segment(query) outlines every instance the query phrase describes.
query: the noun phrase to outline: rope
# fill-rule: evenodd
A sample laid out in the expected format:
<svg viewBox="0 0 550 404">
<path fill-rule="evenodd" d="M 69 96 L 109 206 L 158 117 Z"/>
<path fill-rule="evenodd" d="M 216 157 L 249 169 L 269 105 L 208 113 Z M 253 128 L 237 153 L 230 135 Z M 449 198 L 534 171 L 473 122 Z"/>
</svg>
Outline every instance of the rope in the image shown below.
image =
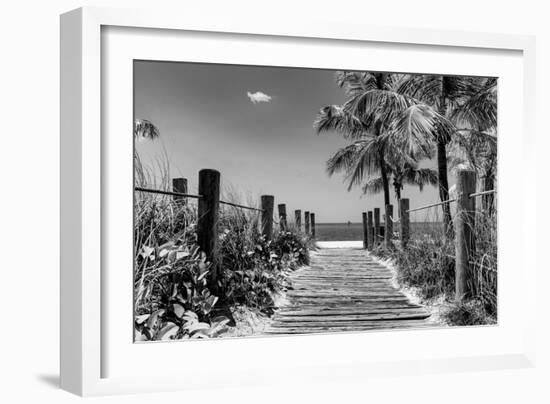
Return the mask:
<svg viewBox="0 0 550 404">
<path fill-rule="evenodd" d="M 223 204 L 239 208 L 252 210 L 262 212 L 264 211 L 261 209 L 256 208 L 238 204 L 230 202 L 223 201 L 219 200 L 220 204 Z"/>
<path fill-rule="evenodd" d="M 202 198 L 202 195 L 187 194 L 183 193 L 167 191 L 150 189 L 138 187 L 135 187 L 135 191 L 142 192 L 152 193 L 157 194 L 172 196 L 177 196 L 187 198 Z"/>
<path fill-rule="evenodd" d="M 455 199 L 451 199 L 444 201 L 432 204 L 419 207 L 418 208 L 410 209 L 406 212 L 412 212 L 429 208 L 457 201 L 456 197 Z M 469 197 L 471 198 L 484 195 L 496 193 L 495 189 L 491 190 L 480 192 L 470 194 Z"/>
<path fill-rule="evenodd" d="M 399 223 L 400 221 L 400 219 L 395 220 L 392 216 L 389 216 L 389 219 L 394 223 Z"/>
<path fill-rule="evenodd" d="M 151 189 L 139 187 L 135 187 L 135 191 L 142 192 L 157 194 L 172 196 L 176 196 L 184 198 L 202 198 L 202 195 L 189 194 L 169 191 Z M 256 208 L 225 201 L 220 200 L 219 203 L 239 208 L 252 210 L 262 212 L 264 210 Z"/>
<path fill-rule="evenodd" d="M 411 209 L 410 209 L 406 212 L 412 212 L 429 208 L 453 202 L 456 202 L 456 199 L 451 199 L 441 202 L 423 206 L 417 208 Z"/>
<path fill-rule="evenodd" d="M 496 193 L 496 190 L 493 189 L 493 190 L 484 191 L 470 194 L 469 196 L 470 198 L 484 195 Z"/>
</svg>

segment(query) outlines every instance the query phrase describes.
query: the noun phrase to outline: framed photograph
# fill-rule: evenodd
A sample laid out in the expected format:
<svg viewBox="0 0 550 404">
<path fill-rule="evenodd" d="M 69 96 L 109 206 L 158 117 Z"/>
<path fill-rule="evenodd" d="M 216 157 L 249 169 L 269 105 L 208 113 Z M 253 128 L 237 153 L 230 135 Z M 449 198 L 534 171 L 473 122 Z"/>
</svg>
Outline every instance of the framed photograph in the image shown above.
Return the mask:
<svg viewBox="0 0 550 404">
<path fill-rule="evenodd" d="M 532 37 L 297 22 L 199 19 L 177 13 L 82 8 L 62 15 L 61 20 L 61 386 L 78 395 L 94 395 L 333 379 L 533 366 L 535 286 L 527 281 L 537 270 L 532 249 L 534 214 L 528 207 L 534 180 L 522 177 L 516 166 L 533 167 L 534 41 Z"/>
</svg>

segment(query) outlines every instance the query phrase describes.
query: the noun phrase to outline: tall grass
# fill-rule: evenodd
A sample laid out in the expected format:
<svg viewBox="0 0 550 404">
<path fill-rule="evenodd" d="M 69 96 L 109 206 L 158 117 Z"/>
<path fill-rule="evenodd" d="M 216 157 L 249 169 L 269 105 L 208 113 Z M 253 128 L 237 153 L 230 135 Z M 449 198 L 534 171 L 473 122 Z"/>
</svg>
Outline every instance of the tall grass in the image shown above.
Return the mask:
<svg viewBox="0 0 550 404">
<path fill-rule="evenodd" d="M 497 318 L 497 221 L 496 208 L 492 207 L 491 213 L 478 211 L 475 217 L 475 248 L 470 259 L 470 269 L 468 287 L 471 293 L 465 302 L 458 304 L 454 303 L 455 291 L 455 240 L 443 236 L 440 223 L 432 217 L 422 232 L 413 236 L 407 248 L 397 247 L 389 250 L 380 247 L 375 253 L 383 257 L 389 257 L 396 263 L 398 280 L 403 284 L 415 288 L 422 299 L 429 301 L 442 298 L 449 303 L 449 308 L 444 315 L 448 322 L 455 325 L 469 325 L 494 323 Z"/>
</svg>

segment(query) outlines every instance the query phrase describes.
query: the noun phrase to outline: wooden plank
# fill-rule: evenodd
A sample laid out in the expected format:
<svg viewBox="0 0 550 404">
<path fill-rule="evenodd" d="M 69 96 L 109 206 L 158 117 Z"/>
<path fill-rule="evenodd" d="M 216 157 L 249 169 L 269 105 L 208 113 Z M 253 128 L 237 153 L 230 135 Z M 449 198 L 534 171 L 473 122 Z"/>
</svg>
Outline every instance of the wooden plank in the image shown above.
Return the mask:
<svg viewBox="0 0 550 404">
<path fill-rule="evenodd" d="M 431 314 L 419 305 L 411 303 L 403 293 L 393 286 L 394 273 L 386 267 L 376 262 L 361 249 L 333 249 L 320 251 L 312 254 L 311 266 L 300 269 L 290 275 L 291 284 L 286 291 L 287 302 L 284 306 L 277 309 L 267 330 L 266 334 L 303 334 L 325 332 L 357 331 L 401 328 L 422 327 L 430 324 L 425 320 Z"/>
<path fill-rule="evenodd" d="M 320 323 L 328 323 L 346 321 L 382 321 L 389 320 L 420 319 L 424 319 L 430 316 L 430 314 L 424 311 L 422 312 L 418 312 L 408 313 L 404 312 L 386 313 L 360 314 L 347 314 L 325 315 L 299 316 L 289 316 L 288 314 L 278 315 L 274 316 L 273 320 L 276 322 L 285 323 L 299 323 L 303 322 Z"/>
<path fill-rule="evenodd" d="M 271 329 L 296 329 L 302 327 L 306 329 L 330 329 L 351 327 L 356 328 L 360 327 L 365 329 L 388 328 L 407 327 L 426 324 L 425 320 L 409 320 L 393 321 L 390 320 L 386 321 L 356 321 L 325 323 L 314 323 L 310 322 L 294 323 L 286 323 L 274 322 L 268 327 Z"/>
<path fill-rule="evenodd" d="M 325 332 L 359 331 L 396 329 L 401 328 L 420 328 L 433 327 L 434 325 L 429 323 L 424 320 L 419 321 L 405 321 L 389 323 L 381 322 L 373 322 L 376 324 L 337 325 L 335 326 L 306 326 L 308 325 L 289 327 L 268 327 L 264 332 L 267 334 L 303 334 Z"/>
<path fill-rule="evenodd" d="M 349 307 L 347 308 L 327 308 L 319 310 L 309 309 L 282 309 L 278 311 L 278 314 L 283 314 L 288 317 L 311 316 L 342 315 L 357 314 L 355 315 L 366 314 L 389 313 L 428 313 L 424 309 L 419 307 L 403 306 L 404 307 L 392 308 L 386 308 L 370 309 Z"/>
<path fill-rule="evenodd" d="M 392 301 L 358 302 L 350 302 L 344 303 L 337 301 L 338 302 L 317 301 L 313 301 L 309 303 L 301 301 L 293 301 L 283 308 L 294 309 L 310 309 L 318 307 L 322 308 L 339 309 L 349 309 L 353 308 L 362 309 L 372 309 L 395 308 L 418 307 L 418 305 L 413 305 L 407 302 L 399 301 L 390 302 Z"/>
</svg>

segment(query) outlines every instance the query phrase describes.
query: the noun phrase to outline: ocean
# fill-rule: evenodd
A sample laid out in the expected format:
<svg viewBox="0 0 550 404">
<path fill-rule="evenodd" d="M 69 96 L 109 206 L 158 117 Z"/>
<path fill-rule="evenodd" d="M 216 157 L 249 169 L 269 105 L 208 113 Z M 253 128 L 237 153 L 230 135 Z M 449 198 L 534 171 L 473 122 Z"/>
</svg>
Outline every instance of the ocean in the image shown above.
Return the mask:
<svg viewBox="0 0 550 404">
<path fill-rule="evenodd" d="M 316 239 L 319 241 L 363 241 L 363 228 L 362 223 L 316 223 Z M 411 222 L 410 225 L 411 238 L 420 237 L 425 234 L 432 234 L 442 232 L 442 224 L 439 222 Z M 399 231 L 398 223 L 394 227 L 394 231 Z"/>
</svg>

